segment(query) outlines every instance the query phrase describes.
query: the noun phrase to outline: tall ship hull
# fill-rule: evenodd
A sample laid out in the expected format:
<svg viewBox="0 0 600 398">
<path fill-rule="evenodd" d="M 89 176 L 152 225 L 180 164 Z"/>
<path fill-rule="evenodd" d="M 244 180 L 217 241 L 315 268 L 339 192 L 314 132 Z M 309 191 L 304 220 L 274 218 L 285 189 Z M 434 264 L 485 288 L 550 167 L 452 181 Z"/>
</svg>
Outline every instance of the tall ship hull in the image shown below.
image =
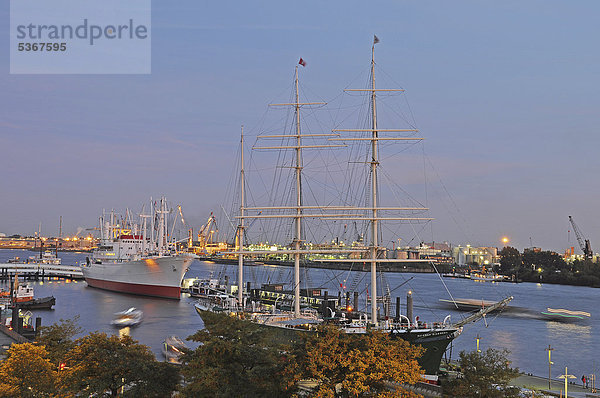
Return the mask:
<svg viewBox="0 0 600 398">
<path fill-rule="evenodd" d="M 82 267 L 83 276 L 90 287 L 125 293 L 166 298 L 179 299 L 181 292 L 181 282 L 194 257 L 180 255 L 141 259 L 134 261 L 113 263 L 91 264 Z"/>
<path fill-rule="evenodd" d="M 419 364 L 427 374 L 437 374 L 444 354 L 449 344 L 462 333 L 462 328 L 451 327 L 440 329 L 424 329 L 402 330 L 404 329 L 393 330 L 390 332 L 392 337 L 403 339 L 412 344 L 423 347 L 426 350 L 418 360 Z"/>
<path fill-rule="evenodd" d="M 402 339 L 414 345 L 419 346 L 426 349 L 418 360 L 419 364 L 426 374 L 437 374 L 444 354 L 449 344 L 462 333 L 462 327 L 444 326 L 437 328 L 405 328 L 381 329 L 381 331 L 389 333 L 392 338 Z M 283 344 L 296 342 L 308 333 L 315 333 L 315 327 L 320 322 L 315 319 L 306 318 L 300 321 L 296 318 L 288 317 L 283 314 L 259 314 L 253 317 L 245 314 L 253 323 L 271 331 L 273 341 Z M 230 317 L 232 313 L 226 310 L 220 311 L 197 303 L 194 308 L 205 324 L 217 323 L 224 317 Z M 366 328 L 358 333 L 346 329 L 347 332 L 362 335 L 366 332 Z M 313 327 L 306 328 L 313 321 Z"/>
</svg>

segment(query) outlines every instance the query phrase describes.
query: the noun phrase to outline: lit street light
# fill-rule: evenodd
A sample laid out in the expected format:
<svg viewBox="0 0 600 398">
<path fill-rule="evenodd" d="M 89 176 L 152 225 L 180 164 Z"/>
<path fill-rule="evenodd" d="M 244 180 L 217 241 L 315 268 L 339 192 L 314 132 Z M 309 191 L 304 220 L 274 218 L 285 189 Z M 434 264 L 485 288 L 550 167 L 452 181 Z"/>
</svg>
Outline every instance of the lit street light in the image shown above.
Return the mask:
<svg viewBox="0 0 600 398">
<path fill-rule="evenodd" d="M 548 360 L 549 370 L 548 381 L 548 385 L 549 391 L 551 388 L 551 366 L 553 363 L 551 360 L 551 351 L 555 349 L 550 347 L 552 346 L 549 345 L 547 349 L 544 350 L 548 351 Z"/>
<path fill-rule="evenodd" d="M 560 379 L 564 378 L 565 382 L 565 398 L 568 398 L 568 379 L 573 379 L 577 378 L 573 375 L 568 374 L 567 367 L 565 367 L 565 374 L 559 376 L 559 380 Z"/>
<path fill-rule="evenodd" d="M 504 244 L 505 247 L 509 242 L 509 238 L 505 236 L 506 237 L 504 237 L 501 239 L 503 244 Z"/>
</svg>

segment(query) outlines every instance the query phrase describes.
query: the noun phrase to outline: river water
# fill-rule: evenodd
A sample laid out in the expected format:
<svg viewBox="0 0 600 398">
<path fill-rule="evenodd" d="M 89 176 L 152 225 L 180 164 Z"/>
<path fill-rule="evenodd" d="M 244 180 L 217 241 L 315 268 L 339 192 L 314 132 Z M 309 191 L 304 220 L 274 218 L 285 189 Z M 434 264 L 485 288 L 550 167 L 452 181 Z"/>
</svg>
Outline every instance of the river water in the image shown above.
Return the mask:
<svg viewBox="0 0 600 398">
<path fill-rule="evenodd" d="M 600 363 L 594 355 L 600 350 L 600 289 L 582 287 L 527 283 L 520 284 L 479 282 L 464 279 L 442 278 L 435 274 L 388 273 L 379 278 L 380 286 L 389 285 L 392 297 L 400 296 L 404 306 L 407 290 L 413 291 L 415 312 L 424 322 L 441 321 L 449 314 L 454 322 L 466 315 L 441 305 L 439 299 L 464 298 L 498 300 L 510 295 L 514 297 L 511 311 L 490 315 L 485 319 L 465 326 L 462 334 L 452 343 L 452 358 L 457 360 L 460 350 L 475 350 L 476 336 L 480 336 L 480 350 L 490 347 L 510 350 L 509 359 L 522 371 L 546 377 L 548 373 L 548 355 L 545 349 L 550 345 L 554 348 L 552 355 L 552 378 L 564 373 L 565 366 L 579 379 L 584 374 L 596 374 Z M 110 325 L 115 312 L 136 306 L 144 312 L 144 320 L 139 326 L 126 330 L 133 338 L 151 347 L 159 359 L 163 340 L 168 335 L 187 337 L 203 327 L 202 321 L 193 308 L 194 300 L 185 294 L 180 301 L 128 295 L 91 288 L 83 281 L 46 281 L 33 282 L 36 297 L 56 296 L 55 309 L 34 311 L 34 316 L 41 316 L 43 326 L 79 315 L 79 324 L 86 332 L 99 331 L 116 334 L 120 331 Z M 356 290 L 364 292 L 369 279 L 368 273 L 311 269 L 303 271 L 302 286 L 326 287 L 331 295 L 337 295 L 340 285 L 358 286 Z M 266 266 L 245 266 L 245 279 L 255 284 L 285 282 L 292 280 L 292 269 L 288 267 Z M 194 261 L 185 277 L 227 276 L 231 282 L 236 280 L 237 266 Z M 548 307 L 591 312 L 591 319 L 565 323 L 545 320 L 537 315 Z M 87 253 L 58 253 L 64 264 L 76 264 L 85 259 Z M 0 250 L 0 263 L 15 256 L 25 257 L 36 254 L 28 251 Z M 0 282 L 0 287 L 7 287 L 5 282 Z"/>
</svg>

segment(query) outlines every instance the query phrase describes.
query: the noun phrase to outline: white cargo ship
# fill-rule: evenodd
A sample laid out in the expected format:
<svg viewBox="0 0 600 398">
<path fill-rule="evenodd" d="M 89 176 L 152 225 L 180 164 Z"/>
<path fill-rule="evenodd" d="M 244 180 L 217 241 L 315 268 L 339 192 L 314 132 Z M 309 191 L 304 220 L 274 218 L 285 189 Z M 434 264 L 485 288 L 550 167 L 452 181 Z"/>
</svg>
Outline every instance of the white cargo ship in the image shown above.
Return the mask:
<svg viewBox="0 0 600 398">
<path fill-rule="evenodd" d="M 133 224 L 128 220 L 129 215 L 119 223 L 113 210 L 108 219 L 103 215 L 100 219 L 101 243 L 81 267 L 85 279 L 89 286 L 124 293 L 179 299 L 181 292 L 181 283 L 195 255 L 187 253 L 178 253 L 175 244 L 171 242 L 167 229 L 167 206 L 165 198 L 161 198 L 160 203 L 151 203 L 150 215 L 140 215 L 141 224 Z"/>
</svg>

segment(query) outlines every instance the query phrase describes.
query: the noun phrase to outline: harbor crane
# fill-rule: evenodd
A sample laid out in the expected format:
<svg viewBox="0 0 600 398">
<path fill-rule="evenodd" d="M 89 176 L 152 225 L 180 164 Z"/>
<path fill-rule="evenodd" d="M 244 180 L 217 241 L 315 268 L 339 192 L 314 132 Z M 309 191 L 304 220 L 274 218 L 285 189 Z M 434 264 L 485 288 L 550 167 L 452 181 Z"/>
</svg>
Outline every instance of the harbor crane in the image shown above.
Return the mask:
<svg viewBox="0 0 600 398">
<path fill-rule="evenodd" d="M 585 238 L 581 232 L 571 216 L 569 216 L 569 220 L 571 224 L 576 237 L 580 247 L 584 254 L 584 259 L 591 259 L 593 254 L 590 242 L 589 240 Z"/>
<path fill-rule="evenodd" d="M 216 220 L 212 212 L 211 213 L 206 224 L 202 225 L 199 232 L 198 233 L 198 239 L 200 242 L 200 246 L 205 246 L 208 242 L 212 240 L 212 237 L 214 233 L 214 231 L 210 229 L 212 223 L 216 224 Z"/>
</svg>

